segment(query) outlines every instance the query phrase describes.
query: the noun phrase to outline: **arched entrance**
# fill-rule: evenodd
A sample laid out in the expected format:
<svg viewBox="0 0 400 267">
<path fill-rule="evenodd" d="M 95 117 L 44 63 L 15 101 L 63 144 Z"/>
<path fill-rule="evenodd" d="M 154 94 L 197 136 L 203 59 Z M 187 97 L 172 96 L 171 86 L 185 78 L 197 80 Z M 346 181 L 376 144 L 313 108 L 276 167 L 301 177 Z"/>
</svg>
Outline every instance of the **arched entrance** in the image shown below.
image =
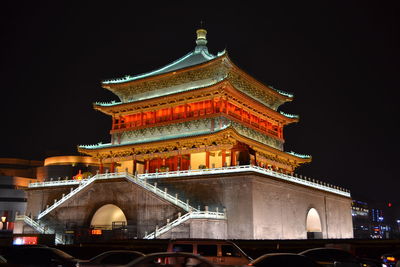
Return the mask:
<svg viewBox="0 0 400 267">
<path fill-rule="evenodd" d="M 98 209 L 93 216 L 90 224 L 92 228 L 97 229 L 110 230 L 123 227 L 127 225 L 127 221 L 125 216 L 123 212 L 120 208 L 115 205 L 111 204 L 106 204 Z"/>
<path fill-rule="evenodd" d="M 307 213 L 306 224 L 307 238 L 310 239 L 322 239 L 322 229 L 320 217 L 316 209 L 315 208 L 311 208 Z"/>
</svg>

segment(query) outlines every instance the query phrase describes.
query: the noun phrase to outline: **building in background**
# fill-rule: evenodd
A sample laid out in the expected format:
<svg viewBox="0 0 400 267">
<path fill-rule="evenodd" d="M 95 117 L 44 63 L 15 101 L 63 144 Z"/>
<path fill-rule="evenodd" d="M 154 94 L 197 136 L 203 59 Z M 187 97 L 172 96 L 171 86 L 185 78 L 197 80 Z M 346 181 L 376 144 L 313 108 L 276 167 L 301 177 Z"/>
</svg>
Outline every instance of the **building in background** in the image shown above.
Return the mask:
<svg viewBox="0 0 400 267">
<path fill-rule="evenodd" d="M 55 157 L 49 157 L 44 160 L 43 166 L 37 168 L 37 179 L 45 181 L 56 180 L 75 179 L 73 178 L 79 179 L 86 178 L 90 176 L 94 176 L 99 170 L 100 164 L 99 160 L 95 158 L 86 156 L 57 156 Z M 105 168 L 109 168 L 108 164 Z"/>
<path fill-rule="evenodd" d="M 352 205 L 352 216 L 353 220 L 354 238 L 361 239 L 368 239 L 370 238 L 371 230 L 371 226 L 370 211 L 367 203 L 365 202 L 360 201 L 356 200 L 353 200 Z"/>
<path fill-rule="evenodd" d="M 392 228 L 389 223 L 388 225 L 388 221 L 389 220 L 385 219 L 385 214 L 383 209 L 373 208 L 371 208 L 371 238 L 374 239 L 386 239 L 390 238 L 390 234 L 392 230 Z"/>
<path fill-rule="evenodd" d="M 27 198 L 25 189 L 32 183 L 36 182 L 78 179 L 83 179 L 96 174 L 99 169 L 99 161 L 91 157 L 83 156 L 61 156 L 57 157 L 51 157 L 47 158 L 43 161 L 19 159 L 15 158 L 0 158 L 0 212 L 1 218 L 0 225 L 0 229 L 13 231 L 15 216 L 18 214 L 25 214 L 27 203 Z"/>
<path fill-rule="evenodd" d="M 357 200 L 353 200 L 352 205 L 352 213 L 354 233 L 354 238 L 365 239 L 391 239 L 399 237 L 399 229 L 400 221 L 397 217 L 393 208 L 392 203 L 388 203 L 376 202 L 372 201 L 368 203 L 361 201 Z"/>
<path fill-rule="evenodd" d="M 36 169 L 44 164 L 42 161 L 38 161 L 12 158 L 0 158 L 0 215 L 1 217 L 0 226 L 2 230 L 8 230 L 12 231 L 14 226 L 14 222 L 16 214 L 24 214 L 26 209 L 26 194 L 23 189 L 28 187 L 30 182 L 36 182 Z"/>
</svg>

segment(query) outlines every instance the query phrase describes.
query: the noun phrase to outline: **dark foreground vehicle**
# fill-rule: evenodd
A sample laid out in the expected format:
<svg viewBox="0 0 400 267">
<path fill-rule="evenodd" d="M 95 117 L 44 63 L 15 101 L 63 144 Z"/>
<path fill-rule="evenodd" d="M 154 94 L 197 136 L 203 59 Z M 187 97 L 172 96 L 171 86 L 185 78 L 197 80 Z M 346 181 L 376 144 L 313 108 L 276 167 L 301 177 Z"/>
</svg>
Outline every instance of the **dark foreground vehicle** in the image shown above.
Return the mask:
<svg viewBox="0 0 400 267">
<path fill-rule="evenodd" d="M 185 252 L 194 254 L 205 258 L 214 264 L 220 265 L 237 266 L 242 266 L 248 264 L 252 259 L 245 253 L 234 243 L 230 241 L 225 240 L 207 239 L 174 239 L 169 242 L 167 250 L 169 252 Z"/>
<path fill-rule="evenodd" d="M 2 252 L 5 259 L 6 259 L 9 266 L 14 266 L 35 267 L 39 266 L 60 267 L 75 267 L 79 260 L 68 254 L 58 249 L 49 247 L 39 246 L 26 246 L 22 247 L 16 246 L 12 246 L 14 247 L 9 247 Z"/>
<path fill-rule="evenodd" d="M 209 261 L 205 258 L 192 253 L 176 252 L 162 252 L 158 253 L 153 253 L 137 259 L 125 266 L 128 267 L 168 267 L 172 266 L 181 267 L 217 267 L 213 263 Z"/>
<path fill-rule="evenodd" d="M 344 250 L 335 248 L 328 248 L 322 247 L 324 248 L 315 248 L 304 251 L 298 254 L 308 257 L 317 263 L 321 266 L 326 267 L 358 267 L 362 266 L 363 267 L 380 267 L 378 263 L 370 259 L 360 259 L 354 256 L 350 253 Z"/>
<path fill-rule="evenodd" d="M 321 266 L 305 256 L 292 253 L 272 253 L 270 254 L 265 254 L 254 260 L 249 263 L 248 266 L 263 267 L 317 267 Z"/>
<path fill-rule="evenodd" d="M 107 266 L 118 266 L 122 265 L 127 264 L 138 258 L 145 256 L 145 254 L 137 251 L 123 250 L 110 250 L 112 251 L 107 251 L 100 254 L 86 261 L 81 261 L 75 266 L 80 267 L 84 267 Z"/>
</svg>

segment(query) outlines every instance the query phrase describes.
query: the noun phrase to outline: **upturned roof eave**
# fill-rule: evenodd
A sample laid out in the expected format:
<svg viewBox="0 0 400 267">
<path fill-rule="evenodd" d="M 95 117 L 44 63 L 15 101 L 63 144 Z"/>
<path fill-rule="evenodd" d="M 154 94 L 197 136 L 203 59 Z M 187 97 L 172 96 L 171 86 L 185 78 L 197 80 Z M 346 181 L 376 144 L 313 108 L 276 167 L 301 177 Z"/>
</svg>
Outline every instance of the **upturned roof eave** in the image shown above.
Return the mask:
<svg viewBox="0 0 400 267">
<path fill-rule="evenodd" d="M 122 102 L 111 104 L 107 106 L 99 104 L 93 103 L 93 108 L 107 115 L 113 116 L 112 115 L 119 112 L 114 110 L 116 108 L 120 108 L 128 106 L 134 103 L 138 104 L 142 102 L 155 101 L 153 100 L 157 98 L 149 98 L 151 99 L 146 99 L 135 101 L 126 102 Z M 278 112 L 268 107 L 265 107 L 276 116 L 282 121 L 284 125 L 300 122 L 298 117 L 288 117 L 292 114 L 287 114 L 280 112 Z M 226 76 L 223 80 L 219 81 L 214 84 L 201 87 L 192 88 L 190 91 L 194 90 L 214 87 L 222 84 L 226 83 L 230 84 L 232 88 L 236 88 L 229 82 L 229 80 Z M 174 96 L 188 92 L 186 91 L 182 92 L 174 93 L 168 96 Z M 263 106 L 265 106 L 265 104 L 256 99 L 252 98 L 256 102 Z M 245 96 L 250 97 L 239 90 L 236 91 L 241 94 Z M 296 116 L 295 114 L 291 116 Z"/>
<path fill-rule="evenodd" d="M 255 78 L 239 67 L 232 61 L 228 55 L 227 51 L 226 53 L 226 57 L 229 62 L 233 68 L 234 70 L 238 72 L 248 80 L 250 80 L 250 81 L 258 86 L 262 87 L 273 93 L 273 94 L 286 102 L 289 102 L 293 100 L 293 96 L 288 96 L 278 92 L 278 91 L 270 86 L 266 85 Z"/>
<path fill-rule="evenodd" d="M 110 149 L 116 149 L 125 147 L 128 148 L 144 144 L 151 144 L 156 145 L 163 142 L 170 142 L 176 140 L 180 142 L 184 139 L 197 138 L 205 138 L 208 136 L 218 134 L 231 134 L 238 141 L 242 140 L 246 143 L 250 145 L 254 145 L 267 151 L 278 156 L 292 160 L 298 162 L 299 164 L 308 163 L 312 161 L 312 157 L 303 155 L 299 156 L 293 152 L 285 152 L 267 145 L 255 140 L 249 138 L 240 134 L 236 130 L 232 125 L 223 129 L 210 133 L 197 134 L 184 137 L 174 137 L 169 139 L 161 140 L 157 140 L 148 142 L 144 142 L 133 144 L 125 144 L 111 145 L 103 147 L 95 148 L 86 148 L 82 146 L 78 146 L 78 152 L 89 155 L 93 156 L 97 153 L 101 151 L 110 151 Z"/>
<path fill-rule="evenodd" d="M 220 53 L 214 58 L 207 61 L 201 63 L 188 66 L 184 68 L 168 71 L 170 72 L 163 72 L 158 74 L 150 75 L 142 74 L 143 78 L 134 79 L 132 80 L 115 83 L 106 83 L 102 82 L 101 85 L 102 87 L 111 91 L 116 94 L 112 89 L 115 88 L 123 87 L 137 83 L 145 82 L 174 75 L 181 72 L 189 71 L 193 69 L 201 67 L 205 67 L 219 60 L 223 60 L 225 57 L 234 70 L 238 72 L 245 77 L 248 81 L 253 83 L 260 87 L 264 88 L 279 98 L 284 102 L 289 102 L 293 100 L 293 96 L 289 96 L 279 92 L 275 89 L 270 86 L 266 85 L 254 78 L 245 71 L 238 67 L 230 58 L 227 51 L 223 51 L 225 52 Z M 148 73 L 155 73 L 162 68 Z M 185 56 L 183 58 L 189 55 L 193 54 L 193 51 Z M 141 75 L 137 75 L 136 78 Z"/>
<path fill-rule="evenodd" d="M 109 90 L 113 87 L 117 87 L 124 86 L 156 79 L 174 75 L 178 72 L 182 72 L 190 70 L 196 68 L 200 66 L 205 66 L 211 64 L 225 56 L 226 52 L 224 51 L 220 53 L 212 59 L 196 64 L 190 65 L 186 67 L 172 70 L 171 71 L 163 72 L 161 70 L 166 67 L 172 65 L 177 62 L 188 56 L 194 55 L 194 50 L 181 58 L 165 66 L 153 71 L 146 73 L 133 76 L 131 80 L 124 81 L 112 83 L 107 83 L 104 81 L 100 83 L 102 87 Z"/>
</svg>

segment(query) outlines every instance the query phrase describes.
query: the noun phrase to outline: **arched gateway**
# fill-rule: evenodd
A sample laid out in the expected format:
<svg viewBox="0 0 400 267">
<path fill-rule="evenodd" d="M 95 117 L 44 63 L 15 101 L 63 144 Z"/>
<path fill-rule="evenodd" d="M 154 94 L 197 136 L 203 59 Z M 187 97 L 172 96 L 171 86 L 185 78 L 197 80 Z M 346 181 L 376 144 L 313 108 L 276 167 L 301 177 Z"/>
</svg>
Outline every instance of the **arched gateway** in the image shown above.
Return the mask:
<svg viewBox="0 0 400 267">
<path fill-rule="evenodd" d="M 99 229 L 110 230 L 116 228 L 121 228 L 119 227 L 124 226 L 128 223 L 127 222 L 125 215 L 121 209 L 117 206 L 112 204 L 106 204 L 101 207 L 97 210 L 93 216 L 90 224 L 92 228 Z"/>
<path fill-rule="evenodd" d="M 307 238 L 310 239 L 318 239 L 322 238 L 322 229 L 320 217 L 316 209 L 315 208 L 311 208 L 307 213 L 306 224 Z"/>
</svg>

